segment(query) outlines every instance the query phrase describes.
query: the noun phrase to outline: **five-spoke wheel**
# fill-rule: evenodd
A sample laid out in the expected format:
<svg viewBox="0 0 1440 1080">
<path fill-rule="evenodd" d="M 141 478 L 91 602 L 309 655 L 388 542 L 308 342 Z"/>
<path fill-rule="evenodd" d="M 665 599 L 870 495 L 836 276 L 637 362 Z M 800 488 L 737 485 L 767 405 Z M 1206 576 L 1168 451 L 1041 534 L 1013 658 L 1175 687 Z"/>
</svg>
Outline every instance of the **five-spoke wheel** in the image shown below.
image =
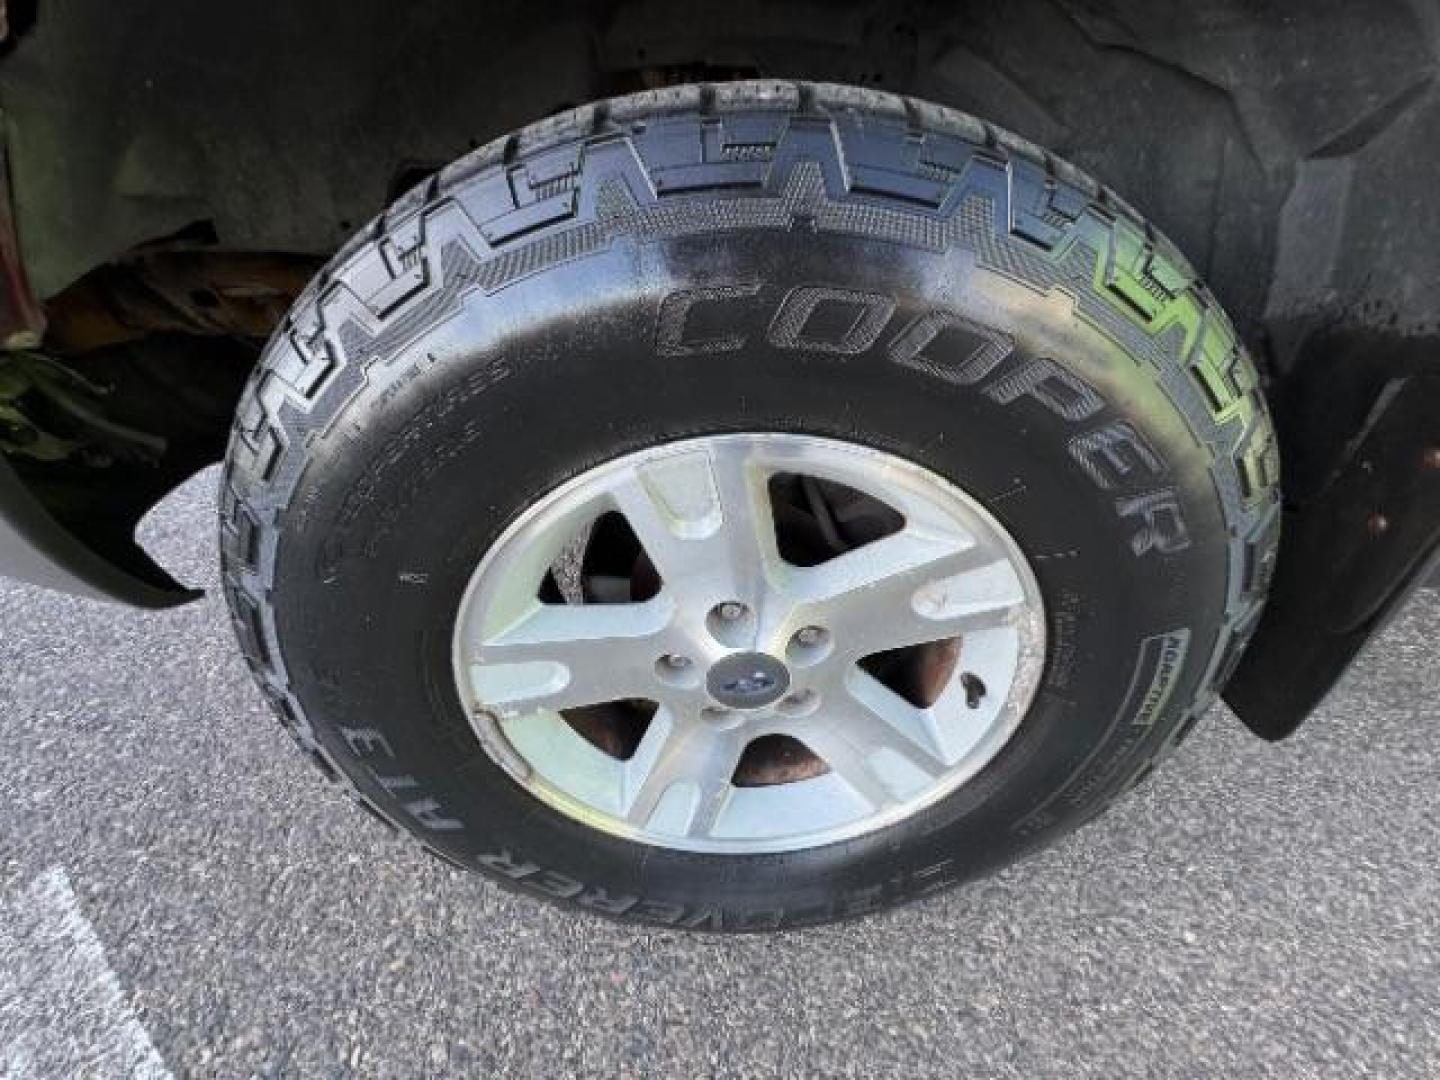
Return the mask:
<svg viewBox="0 0 1440 1080">
<path fill-rule="evenodd" d="M 455 640 L 456 677 L 482 744 L 540 798 L 595 827 L 656 844 L 695 850 L 783 850 L 821 844 L 882 827 L 943 796 L 993 757 L 1017 726 L 1035 689 L 1044 649 L 1041 596 L 1025 557 L 999 524 L 970 497 L 932 473 L 870 448 L 805 435 L 720 435 L 659 446 L 594 468 L 541 500 L 503 535 L 477 569 L 460 609 Z"/>
</svg>

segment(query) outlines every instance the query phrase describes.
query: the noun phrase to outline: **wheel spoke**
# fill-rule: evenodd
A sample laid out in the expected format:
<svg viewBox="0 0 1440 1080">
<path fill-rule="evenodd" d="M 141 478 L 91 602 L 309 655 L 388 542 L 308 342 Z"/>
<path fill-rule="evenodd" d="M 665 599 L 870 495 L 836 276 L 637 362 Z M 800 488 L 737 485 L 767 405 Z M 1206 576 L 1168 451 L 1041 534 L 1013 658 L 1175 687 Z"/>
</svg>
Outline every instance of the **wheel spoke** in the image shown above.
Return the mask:
<svg viewBox="0 0 1440 1080">
<path fill-rule="evenodd" d="M 797 574 L 792 587 L 801 597 L 802 620 L 828 627 L 840 648 L 853 657 L 960 636 L 1010 623 L 1025 600 L 1024 588 L 1003 554 L 960 534 L 910 528 Z"/>
<path fill-rule="evenodd" d="M 764 473 L 740 447 L 718 447 L 671 456 L 637 467 L 613 489 L 614 500 L 661 576 L 665 589 L 680 599 L 704 605 L 728 598 L 757 606 L 766 594 L 767 573 L 777 562 L 772 514 Z"/>
<path fill-rule="evenodd" d="M 632 824 L 682 836 L 701 837 L 710 835 L 733 790 L 731 782 L 745 744 L 739 730 L 722 730 L 700 719 L 677 720 L 668 709 L 660 709 L 626 768 L 624 815 Z"/>
<path fill-rule="evenodd" d="M 483 703 L 508 715 L 543 709 L 563 709 L 636 697 L 654 697 L 654 664 L 666 651 L 668 615 L 663 605 L 653 602 L 643 604 L 537 605 L 530 614 L 477 649 L 472 663 L 472 680 Z"/>
<path fill-rule="evenodd" d="M 874 807 L 889 806 L 905 794 L 896 788 L 911 777 L 932 781 L 946 768 L 932 717 L 924 710 L 916 709 L 867 673 L 855 671 L 847 681 L 846 688 L 828 697 L 820 710 L 797 731 L 797 737 L 829 766 L 830 770 Z"/>
</svg>

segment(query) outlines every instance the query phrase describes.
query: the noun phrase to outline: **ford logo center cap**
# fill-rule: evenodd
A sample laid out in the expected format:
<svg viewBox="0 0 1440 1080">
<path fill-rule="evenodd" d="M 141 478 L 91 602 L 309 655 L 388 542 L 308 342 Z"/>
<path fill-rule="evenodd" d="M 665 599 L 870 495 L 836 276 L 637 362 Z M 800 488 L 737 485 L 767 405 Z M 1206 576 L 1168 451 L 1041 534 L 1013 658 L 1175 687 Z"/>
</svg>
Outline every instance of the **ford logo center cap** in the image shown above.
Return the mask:
<svg viewBox="0 0 1440 1080">
<path fill-rule="evenodd" d="M 712 665 L 707 678 L 707 690 L 718 703 L 733 709 L 755 709 L 769 706 L 785 695 L 790 686 L 790 675 L 784 664 L 768 654 L 749 652 L 731 655 Z"/>
</svg>

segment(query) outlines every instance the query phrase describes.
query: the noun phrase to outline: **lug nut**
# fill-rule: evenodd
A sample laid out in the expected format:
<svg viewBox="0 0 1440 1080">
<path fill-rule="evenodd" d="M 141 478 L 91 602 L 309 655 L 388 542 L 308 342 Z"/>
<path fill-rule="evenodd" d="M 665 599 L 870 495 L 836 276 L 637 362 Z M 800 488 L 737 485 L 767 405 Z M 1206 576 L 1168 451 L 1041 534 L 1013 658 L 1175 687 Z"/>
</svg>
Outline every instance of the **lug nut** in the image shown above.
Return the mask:
<svg viewBox="0 0 1440 1080">
<path fill-rule="evenodd" d="M 677 687 L 685 687 L 693 685 L 699 677 L 693 659 L 679 654 L 666 654 L 657 659 L 654 670 L 656 677 L 666 684 Z"/>
<path fill-rule="evenodd" d="M 802 689 L 786 696 L 779 703 L 778 708 L 783 713 L 791 715 L 802 715 L 810 712 L 819 705 L 819 696 L 814 690 Z"/>
<path fill-rule="evenodd" d="M 743 648 L 748 642 L 755 622 L 751 609 L 741 602 L 732 600 L 719 603 L 710 609 L 706 616 L 706 626 L 710 634 L 717 640 L 733 649 Z"/>
<path fill-rule="evenodd" d="M 786 652 L 790 664 L 803 667 L 818 664 L 830 655 L 832 642 L 830 632 L 821 626 L 806 625 L 792 633 Z"/>
<path fill-rule="evenodd" d="M 701 709 L 700 715 L 703 721 L 723 729 L 730 729 L 743 722 L 743 718 L 728 709 L 721 706 L 707 706 Z"/>
</svg>

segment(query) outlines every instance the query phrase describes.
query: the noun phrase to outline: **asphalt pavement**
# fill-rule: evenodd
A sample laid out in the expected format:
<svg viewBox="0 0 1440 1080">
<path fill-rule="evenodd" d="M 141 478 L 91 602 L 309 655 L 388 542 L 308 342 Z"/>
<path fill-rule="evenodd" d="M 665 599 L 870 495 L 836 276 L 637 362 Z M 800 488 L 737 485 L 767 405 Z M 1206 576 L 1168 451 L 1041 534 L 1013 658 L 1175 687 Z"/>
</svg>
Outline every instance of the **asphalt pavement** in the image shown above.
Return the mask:
<svg viewBox="0 0 1440 1080">
<path fill-rule="evenodd" d="M 1440 593 L 1423 592 L 1296 739 L 1266 746 L 1218 710 L 1138 792 L 1064 844 L 990 880 L 897 912 L 837 928 L 736 939 L 641 931 L 562 913 L 421 857 L 322 784 L 272 720 L 237 654 L 218 594 L 174 613 L 143 614 L 0 583 L 0 1077 L 576 1076 L 1137 1077 L 1430 1077 L 1440 1074 Z M 146 539 L 189 583 L 214 584 L 213 471 L 174 495 L 145 526 Z"/>
</svg>

